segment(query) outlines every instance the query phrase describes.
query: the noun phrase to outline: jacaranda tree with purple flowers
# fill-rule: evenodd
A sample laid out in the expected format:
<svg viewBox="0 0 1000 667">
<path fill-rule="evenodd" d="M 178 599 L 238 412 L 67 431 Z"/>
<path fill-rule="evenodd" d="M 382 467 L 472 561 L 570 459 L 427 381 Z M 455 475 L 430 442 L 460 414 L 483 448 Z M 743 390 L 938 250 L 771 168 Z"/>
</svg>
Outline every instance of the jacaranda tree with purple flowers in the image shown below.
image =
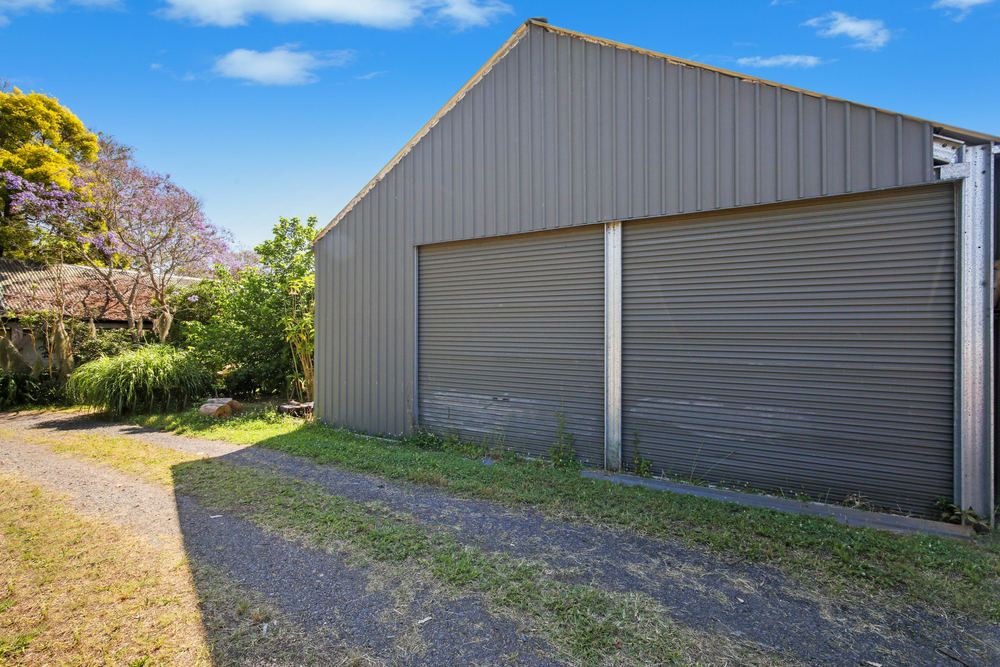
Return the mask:
<svg viewBox="0 0 1000 667">
<path fill-rule="evenodd" d="M 9 228 L 6 239 L 8 250 L 17 250 L 18 254 L 28 256 L 34 259 L 57 259 L 62 253 L 60 230 L 66 225 L 67 221 L 78 217 L 90 207 L 84 179 L 74 177 L 71 181 L 72 187 L 68 188 L 52 183 L 36 183 L 10 171 L 0 171 L 0 191 L 5 200 L 5 208 L 9 222 L 17 221 L 17 229 Z"/>
<path fill-rule="evenodd" d="M 159 310 L 156 331 L 162 343 L 169 332 L 173 309 L 169 296 L 177 286 L 179 278 L 188 275 L 206 275 L 217 258 L 230 252 L 228 233 L 211 224 L 203 213 L 201 200 L 163 175 L 143 167 L 135 162 L 131 149 L 107 137 L 101 137 L 101 156 L 85 175 L 92 202 L 76 219 L 79 260 L 92 266 L 107 284 L 126 313 L 129 325 L 134 327 L 143 314 L 135 311 L 136 294 L 143 287 L 151 290 Z M 113 269 L 129 269 L 132 273 L 124 274 Z"/>
</svg>

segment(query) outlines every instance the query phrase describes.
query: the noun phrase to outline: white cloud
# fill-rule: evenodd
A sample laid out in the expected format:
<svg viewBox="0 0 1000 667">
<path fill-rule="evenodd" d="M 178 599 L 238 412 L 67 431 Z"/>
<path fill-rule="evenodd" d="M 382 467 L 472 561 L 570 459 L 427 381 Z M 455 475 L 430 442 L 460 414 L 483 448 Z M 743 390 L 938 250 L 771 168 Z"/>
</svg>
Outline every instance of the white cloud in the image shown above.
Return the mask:
<svg viewBox="0 0 1000 667">
<path fill-rule="evenodd" d="M 10 24 L 10 20 L 7 14 L 11 12 L 38 11 L 47 11 L 52 9 L 53 0 L 0 0 L 0 27 L 5 27 Z"/>
<path fill-rule="evenodd" d="M 53 11 L 58 8 L 55 0 L 0 0 L 0 28 L 9 25 L 10 19 L 6 14 L 12 12 L 21 13 L 31 11 Z M 69 4 L 95 8 L 118 8 L 123 0 L 70 0 L 59 5 Z"/>
<path fill-rule="evenodd" d="M 957 10 L 959 13 L 954 20 L 959 21 L 963 20 L 975 7 L 991 3 L 994 0 L 939 0 L 933 4 L 933 8 L 952 10 Z"/>
<path fill-rule="evenodd" d="M 810 68 L 827 62 L 816 56 L 804 55 L 777 55 L 775 56 L 763 57 L 759 56 L 739 58 L 736 62 L 743 67 L 793 67 Z"/>
<path fill-rule="evenodd" d="M 190 20 L 201 25 L 232 26 L 245 24 L 256 15 L 278 23 L 298 22 L 327 22 L 353 24 L 371 27 L 391 29 L 408 27 L 422 17 L 430 19 L 446 18 L 463 27 L 487 24 L 499 15 L 512 12 L 511 7 L 500 0 L 236 0 L 165 0 L 169 6 L 162 13 L 169 18 Z"/>
<path fill-rule="evenodd" d="M 46 10 L 51 8 L 54 0 L 0 0 L 0 11 L 21 10 Z"/>
<path fill-rule="evenodd" d="M 187 82 L 199 79 L 195 75 L 189 72 L 182 77 L 177 75 L 169 68 L 160 63 L 153 63 L 149 66 L 151 70 L 162 72 L 168 75 L 175 80 Z M 203 74 L 200 78 L 207 78 Z"/>
<path fill-rule="evenodd" d="M 499 0 L 486 0 L 479 2 L 475 0 L 445 0 L 441 5 L 438 11 L 440 15 L 450 18 L 462 27 L 486 25 L 499 15 L 513 12 L 512 8 L 508 5 Z"/>
<path fill-rule="evenodd" d="M 803 25 L 817 28 L 820 36 L 827 37 L 845 36 L 854 40 L 854 47 L 872 50 L 878 50 L 887 44 L 892 35 L 881 20 L 869 19 L 859 19 L 837 11 L 833 11 L 825 15 L 806 21 Z"/>
<path fill-rule="evenodd" d="M 213 69 L 218 75 L 263 85 L 300 85 L 315 82 L 318 78 L 314 71 L 320 68 L 345 64 L 353 55 L 351 51 L 313 52 L 294 51 L 294 45 L 285 45 L 266 52 L 261 52 L 245 49 L 236 49 L 218 59 Z"/>
<path fill-rule="evenodd" d="M 379 76 L 385 75 L 389 72 L 386 71 L 374 71 L 367 74 L 363 75 L 356 76 L 355 78 L 361 80 L 370 80 Z"/>
</svg>

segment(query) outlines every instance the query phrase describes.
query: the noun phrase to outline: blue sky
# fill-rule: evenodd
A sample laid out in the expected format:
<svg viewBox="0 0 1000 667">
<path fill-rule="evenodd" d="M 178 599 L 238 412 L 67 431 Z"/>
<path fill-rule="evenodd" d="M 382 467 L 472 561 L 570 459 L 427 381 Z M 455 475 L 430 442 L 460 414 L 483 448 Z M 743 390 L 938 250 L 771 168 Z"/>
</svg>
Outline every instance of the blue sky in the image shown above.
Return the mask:
<svg viewBox="0 0 1000 667">
<path fill-rule="evenodd" d="M 554 25 L 949 124 L 1000 135 L 1000 71 L 995 43 L 1000 27 L 1000 0 L 900 0 L 896 1 L 774 0 L 681 2 L 505 0 L 0 0 L 0 75 L 19 88 L 55 95 L 88 125 L 135 147 L 140 161 L 203 197 L 210 217 L 248 247 L 265 239 L 278 217 L 317 215 L 324 226 L 529 16 L 546 16 Z"/>
</svg>

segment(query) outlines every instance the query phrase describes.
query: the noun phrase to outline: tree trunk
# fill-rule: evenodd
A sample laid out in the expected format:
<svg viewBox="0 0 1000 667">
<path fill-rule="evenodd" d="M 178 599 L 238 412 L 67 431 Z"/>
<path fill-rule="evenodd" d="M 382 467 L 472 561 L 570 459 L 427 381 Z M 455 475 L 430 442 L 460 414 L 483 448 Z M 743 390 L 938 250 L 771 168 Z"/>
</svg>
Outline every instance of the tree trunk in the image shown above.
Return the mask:
<svg viewBox="0 0 1000 667">
<path fill-rule="evenodd" d="M 172 323 L 172 315 L 168 309 L 164 308 L 160 315 L 156 320 L 153 328 L 161 344 L 165 342 L 169 334 Z"/>
<path fill-rule="evenodd" d="M 224 417 L 228 416 L 232 413 L 232 409 L 227 404 L 215 403 L 206 403 L 199 408 L 199 413 L 203 415 L 209 415 L 215 417 Z"/>
<path fill-rule="evenodd" d="M 230 398 L 211 398 L 206 401 L 205 405 L 226 405 L 231 409 L 233 414 L 240 414 L 242 411 L 242 404 L 239 402 Z"/>
</svg>

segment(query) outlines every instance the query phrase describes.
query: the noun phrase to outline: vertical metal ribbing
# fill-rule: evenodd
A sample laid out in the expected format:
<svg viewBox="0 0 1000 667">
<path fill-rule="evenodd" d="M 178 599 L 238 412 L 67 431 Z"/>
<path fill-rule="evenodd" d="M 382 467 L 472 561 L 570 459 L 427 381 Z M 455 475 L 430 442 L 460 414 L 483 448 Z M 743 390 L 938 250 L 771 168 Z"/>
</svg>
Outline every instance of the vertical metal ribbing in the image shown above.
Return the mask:
<svg viewBox="0 0 1000 667">
<path fill-rule="evenodd" d="M 419 246 L 413 246 L 413 324 L 411 334 L 413 338 L 413 356 L 412 360 L 413 368 L 413 383 L 411 417 L 411 429 L 416 430 L 419 426 L 419 398 L 418 394 L 419 388 Z"/>
<path fill-rule="evenodd" d="M 715 185 L 714 200 L 712 208 L 720 208 L 721 186 L 721 151 L 720 130 L 721 126 L 720 111 L 721 102 L 720 91 L 720 74 L 716 71 L 714 79 L 714 119 L 715 125 L 714 129 L 715 161 L 714 167 L 715 171 L 714 177 Z"/>
<path fill-rule="evenodd" d="M 778 87 L 774 87 L 776 100 L 775 105 L 775 145 L 776 167 L 775 169 L 776 193 L 775 199 L 780 202 L 783 198 L 782 183 L 783 176 L 782 151 L 783 150 L 782 141 L 783 136 L 782 129 L 782 112 L 781 97 L 782 89 Z"/>
<path fill-rule="evenodd" d="M 852 179 L 852 141 L 851 118 L 851 103 L 847 102 L 845 105 L 845 126 L 844 130 L 845 144 L 845 192 L 853 192 Z"/>
<path fill-rule="evenodd" d="M 612 222 L 605 225 L 605 467 L 614 470 L 621 469 L 622 400 L 621 383 L 622 359 L 622 222 Z"/>
<path fill-rule="evenodd" d="M 896 115 L 895 139 L 896 143 L 896 185 L 904 185 L 903 142 L 903 117 Z"/>
<path fill-rule="evenodd" d="M 702 191 L 702 161 L 703 145 L 704 139 L 702 129 L 702 93 L 701 89 L 702 69 L 695 70 L 696 108 L 696 153 L 695 157 L 696 171 L 695 187 L 696 195 L 696 210 L 703 210 Z"/>
<path fill-rule="evenodd" d="M 966 147 L 963 162 L 968 165 L 968 175 L 957 184 L 956 249 L 956 310 L 955 501 L 964 509 L 971 509 L 982 517 L 992 520 L 994 512 L 993 387 L 993 265 L 994 223 L 993 160 L 990 145 Z"/>
<path fill-rule="evenodd" d="M 739 206 L 741 203 L 741 181 L 740 158 L 741 160 L 740 142 L 741 138 L 740 131 L 741 118 L 740 111 L 740 80 L 735 78 L 732 81 L 733 85 L 734 105 L 734 169 L 733 173 L 734 205 Z"/>
<path fill-rule="evenodd" d="M 803 94 L 801 91 L 797 93 L 797 163 L 798 198 L 805 198 L 805 150 L 804 146 L 805 138 L 805 121 L 803 103 Z"/>
<path fill-rule="evenodd" d="M 761 85 L 754 85 L 755 104 L 754 109 L 754 157 L 755 161 L 754 184 L 754 203 L 760 203 L 761 199 L 761 185 L 760 181 L 761 163 L 760 123 L 761 107 L 760 97 Z"/>
<path fill-rule="evenodd" d="M 875 109 L 869 109 L 869 139 L 870 161 L 869 167 L 870 181 L 870 189 L 874 190 L 878 188 L 877 141 L 876 113 Z"/>
<path fill-rule="evenodd" d="M 829 162 L 828 157 L 828 136 L 829 132 L 827 116 L 827 98 L 820 98 L 821 112 L 820 130 L 821 142 L 821 192 L 822 196 L 828 196 L 828 183 L 829 179 L 828 174 L 829 170 L 828 166 Z"/>
<path fill-rule="evenodd" d="M 685 164 L 684 147 L 684 76 L 684 66 L 676 64 L 677 72 L 677 159 L 678 205 L 678 212 L 685 211 L 684 184 L 684 172 L 683 165 Z"/>
</svg>

